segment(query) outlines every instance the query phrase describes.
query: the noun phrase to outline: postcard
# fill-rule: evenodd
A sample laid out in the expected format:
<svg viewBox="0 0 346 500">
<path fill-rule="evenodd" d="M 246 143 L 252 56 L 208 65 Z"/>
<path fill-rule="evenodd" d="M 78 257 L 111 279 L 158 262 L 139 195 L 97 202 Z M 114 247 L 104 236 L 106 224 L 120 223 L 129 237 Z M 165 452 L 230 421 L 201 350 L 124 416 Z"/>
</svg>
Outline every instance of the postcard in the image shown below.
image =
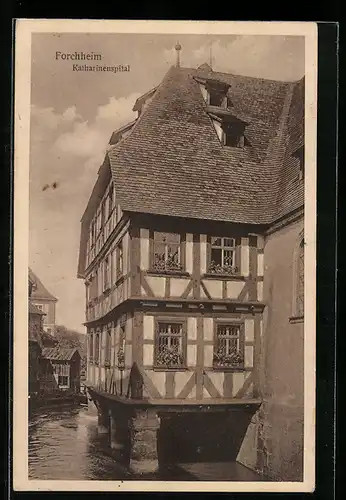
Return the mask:
<svg viewBox="0 0 346 500">
<path fill-rule="evenodd" d="M 311 22 L 238 22 L 51 20 L 17 19 L 15 24 L 14 259 L 14 349 L 13 484 L 16 491 L 137 491 L 312 492 L 315 486 L 315 344 L 317 25 Z"/>
</svg>

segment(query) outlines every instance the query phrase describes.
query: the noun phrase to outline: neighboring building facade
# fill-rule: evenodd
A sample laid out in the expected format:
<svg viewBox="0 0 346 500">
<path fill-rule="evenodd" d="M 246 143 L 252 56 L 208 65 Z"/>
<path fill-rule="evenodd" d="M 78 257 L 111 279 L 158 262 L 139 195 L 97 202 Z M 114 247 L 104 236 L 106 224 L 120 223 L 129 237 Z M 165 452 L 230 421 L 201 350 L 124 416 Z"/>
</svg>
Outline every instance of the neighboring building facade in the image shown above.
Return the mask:
<svg viewBox="0 0 346 500">
<path fill-rule="evenodd" d="M 42 359 L 47 365 L 52 367 L 52 372 L 58 389 L 69 390 L 79 393 L 80 391 L 80 383 L 81 371 L 80 367 L 81 357 L 78 349 L 55 347 L 43 347 L 41 357 Z"/>
<path fill-rule="evenodd" d="M 29 316 L 28 320 L 29 334 L 28 336 L 29 342 L 29 395 L 39 392 L 40 386 L 40 360 L 42 348 L 42 344 L 40 335 L 43 327 L 43 317 L 44 313 L 31 304 L 29 299 L 28 309 L 29 307 Z"/>
<path fill-rule="evenodd" d="M 55 331 L 56 306 L 57 300 L 46 288 L 36 275 L 35 275 L 31 269 L 29 269 L 29 285 L 31 288 L 31 302 L 35 307 L 39 309 L 44 313 L 43 320 L 43 329 L 48 333 L 54 335 Z"/>
<path fill-rule="evenodd" d="M 114 134 L 82 220 L 78 276 L 86 283 L 86 320 L 88 340 L 88 390 L 99 410 L 99 424 L 110 428 L 110 446 L 120 439 L 129 450 L 128 460 L 133 470 L 142 471 L 154 470 L 159 462 L 193 460 L 193 448 L 202 461 L 208 461 L 208 453 L 218 454 L 223 461 L 237 459 L 253 469 L 284 480 L 302 480 L 303 448 L 303 329 L 304 253 L 303 230 L 304 178 L 304 81 L 288 83 L 217 73 L 205 64 L 197 69 L 172 67 L 160 85 L 135 102 L 138 119 Z M 165 450 L 158 447 L 157 436 L 164 436 Z"/>
</svg>

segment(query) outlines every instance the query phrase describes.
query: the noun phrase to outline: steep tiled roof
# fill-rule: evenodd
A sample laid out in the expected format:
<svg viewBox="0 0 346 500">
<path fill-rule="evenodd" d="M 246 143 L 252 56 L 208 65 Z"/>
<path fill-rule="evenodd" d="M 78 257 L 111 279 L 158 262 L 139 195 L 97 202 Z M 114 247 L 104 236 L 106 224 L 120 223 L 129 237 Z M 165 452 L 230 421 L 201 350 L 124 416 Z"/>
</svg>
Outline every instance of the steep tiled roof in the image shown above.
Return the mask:
<svg viewBox="0 0 346 500">
<path fill-rule="evenodd" d="M 172 67 L 158 87 L 150 91 L 150 101 L 134 124 L 130 124 L 128 135 L 108 149 L 107 153 L 82 220 L 81 242 L 78 271 L 83 276 L 88 223 L 112 174 L 117 200 L 123 211 L 241 223 L 269 225 L 294 210 L 303 206 L 304 189 L 303 182 L 298 179 L 299 170 L 298 161 L 293 155 L 294 151 L 304 143 L 304 78 L 298 82 L 283 82 L 215 72 L 205 63 L 197 69 Z M 211 80 L 219 81 L 229 86 L 227 94 L 233 115 L 247 124 L 245 131 L 246 143 L 245 148 L 233 148 L 222 146 L 211 119 L 213 109 L 205 103 L 200 88 L 200 82 Z M 145 94 L 134 107 L 140 106 Z"/>
<path fill-rule="evenodd" d="M 76 348 L 69 348 L 51 347 L 53 348 L 48 347 L 44 347 L 42 350 L 42 357 L 46 359 L 60 361 L 67 361 L 71 360 L 73 356 L 77 351 L 80 356 L 78 349 Z"/>
<path fill-rule="evenodd" d="M 277 218 L 277 204 L 278 194 L 275 189 L 280 186 L 280 176 L 285 153 L 288 117 L 294 115 L 293 96 L 299 102 L 295 84 L 206 71 L 182 68 L 171 68 L 157 89 L 152 101 L 132 129 L 128 137 L 109 150 L 108 154 L 115 183 L 116 196 L 123 210 L 193 218 L 217 220 L 256 224 L 268 224 Z M 230 92 L 235 114 L 246 116 L 249 123 L 246 129 L 246 137 L 251 146 L 242 149 L 222 147 L 207 111 L 196 77 L 223 81 L 231 86 Z M 292 142 L 296 127 L 292 122 Z"/>
<path fill-rule="evenodd" d="M 31 297 L 34 299 L 42 299 L 54 301 L 57 301 L 57 298 L 52 295 L 46 288 L 40 280 L 30 268 L 29 269 L 29 281 L 30 281 L 35 284 L 32 290 Z"/>
</svg>

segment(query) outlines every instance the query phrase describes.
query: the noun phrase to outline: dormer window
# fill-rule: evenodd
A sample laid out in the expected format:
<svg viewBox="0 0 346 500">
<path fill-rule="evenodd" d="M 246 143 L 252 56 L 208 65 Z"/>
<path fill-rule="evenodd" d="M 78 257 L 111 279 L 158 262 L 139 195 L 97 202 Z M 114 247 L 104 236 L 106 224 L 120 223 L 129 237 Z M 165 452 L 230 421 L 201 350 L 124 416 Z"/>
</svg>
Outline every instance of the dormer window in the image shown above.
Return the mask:
<svg viewBox="0 0 346 500">
<path fill-rule="evenodd" d="M 225 123 L 222 125 L 223 135 L 223 143 L 225 146 L 241 148 L 244 147 L 245 143 L 244 131 L 245 127 L 244 125 L 237 123 Z"/>
<path fill-rule="evenodd" d="M 208 80 L 205 85 L 209 95 L 209 103 L 208 101 L 209 106 L 212 106 L 226 108 L 227 106 L 227 99 L 226 97 L 229 89 L 229 85 L 223 82 L 215 80 Z"/>
<path fill-rule="evenodd" d="M 222 92 L 216 90 L 212 90 L 209 94 L 209 104 L 210 106 L 214 106 L 221 107 L 224 101 L 225 97 Z"/>
<path fill-rule="evenodd" d="M 217 116 L 216 114 L 210 113 L 210 117 L 212 118 L 213 124 L 219 139 L 222 145 L 224 146 L 236 148 L 242 148 L 250 145 L 249 141 L 245 138 L 245 128 L 247 124 L 230 114 L 230 112 L 225 111 L 222 115 L 221 113 Z"/>
<path fill-rule="evenodd" d="M 231 103 L 228 98 L 228 92 L 230 87 L 227 83 L 217 80 L 205 79 L 201 79 L 197 77 L 195 79 L 199 84 L 201 92 L 205 101 L 207 105 L 226 109 Z"/>
</svg>

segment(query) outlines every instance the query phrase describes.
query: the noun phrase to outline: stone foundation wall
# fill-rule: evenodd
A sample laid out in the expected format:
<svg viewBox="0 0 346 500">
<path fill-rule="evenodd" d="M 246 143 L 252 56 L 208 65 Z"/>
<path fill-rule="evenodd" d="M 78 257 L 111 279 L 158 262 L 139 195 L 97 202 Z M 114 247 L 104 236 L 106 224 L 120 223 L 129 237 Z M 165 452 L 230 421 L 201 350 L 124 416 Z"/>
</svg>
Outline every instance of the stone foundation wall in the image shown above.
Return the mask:
<svg viewBox="0 0 346 500">
<path fill-rule="evenodd" d="M 299 407 L 295 407 L 284 404 L 274 404 L 270 402 L 264 402 L 260 409 L 253 417 L 250 423 L 245 437 L 238 455 L 237 460 L 244 465 L 264 475 L 273 480 L 280 481 L 303 481 L 303 453 L 304 449 L 303 438 L 304 431 L 303 420 L 303 409 Z"/>
<path fill-rule="evenodd" d="M 304 323 L 302 318 L 294 318 L 294 311 L 296 279 L 295 254 L 300 242 L 303 221 L 301 220 L 270 235 L 266 240 L 264 250 L 264 298 L 266 305 L 263 315 L 263 328 L 259 360 L 260 396 L 264 402 L 250 423 L 237 459 L 245 465 L 257 471 L 262 472 L 274 480 L 285 481 L 303 481 L 303 458 L 304 444 L 303 440 L 304 400 Z"/>
</svg>

